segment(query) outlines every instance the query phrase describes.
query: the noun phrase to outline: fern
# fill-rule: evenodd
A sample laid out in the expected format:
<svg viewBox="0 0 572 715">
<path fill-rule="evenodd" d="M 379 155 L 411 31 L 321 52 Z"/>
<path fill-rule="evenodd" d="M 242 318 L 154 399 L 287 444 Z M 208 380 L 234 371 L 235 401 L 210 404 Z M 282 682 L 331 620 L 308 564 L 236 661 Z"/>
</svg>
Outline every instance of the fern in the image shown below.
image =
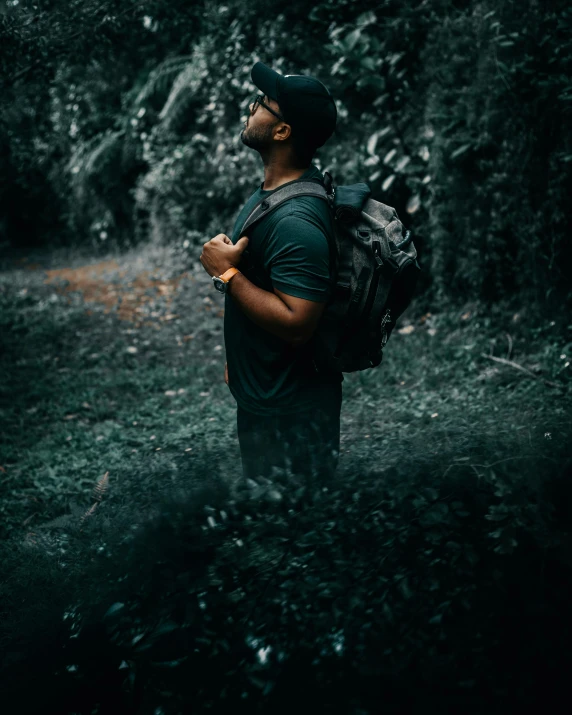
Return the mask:
<svg viewBox="0 0 572 715">
<path fill-rule="evenodd" d="M 73 514 L 64 514 L 53 519 L 38 527 L 40 529 L 53 529 L 62 528 L 67 529 L 72 523 L 74 518 Z"/>
<path fill-rule="evenodd" d="M 122 129 L 121 131 L 113 131 L 106 134 L 98 145 L 87 156 L 84 162 L 84 168 L 85 176 L 89 178 L 95 174 L 100 174 L 103 168 L 110 163 L 116 150 L 120 147 L 120 140 L 125 133 Z"/>
<path fill-rule="evenodd" d="M 109 484 L 109 471 L 107 471 L 97 482 L 93 490 L 92 495 L 94 502 L 91 506 L 82 516 L 80 520 L 80 532 L 84 524 L 87 519 L 92 516 L 98 506 L 101 502 L 103 497 L 107 491 Z"/>
<path fill-rule="evenodd" d="M 95 238 L 103 219 L 106 225 L 118 230 L 115 216 L 123 216 L 131 210 L 130 199 L 123 200 L 123 177 L 133 177 L 144 164 L 149 165 L 148 173 L 162 175 L 163 169 L 161 162 L 156 166 L 156 152 L 161 156 L 164 147 L 169 148 L 172 142 L 172 133 L 188 125 L 189 106 L 201 91 L 208 72 L 205 48 L 203 43 L 195 47 L 192 54 L 168 58 L 152 71 L 123 116 L 120 127 L 110 128 L 91 138 L 79 141 L 65 167 L 71 189 L 68 223 L 74 232 L 87 233 Z M 133 121 L 135 115 L 140 116 L 141 105 L 154 98 L 160 101 L 161 110 L 155 109 L 146 116 L 147 143 L 142 147 L 140 132 Z M 124 227 L 120 231 L 131 231 L 137 227 Z"/>
<path fill-rule="evenodd" d="M 176 130 L 183 122 L 190 104 L 200 89 L 204 78 L 208 73 L 206 60 L 202 51 L 197 48 L 192 61 L 184 66 L 174 80 L 170 93 L 159 115 L 165 129 L 171 129 Z"/>
<path fill-rule="evenodd" d="M 95 502 L 83 515 L 80 520 L 80 531 L 82 530 L 86 520 L 91 516 L 92 516 L 96 509 L 99 503 Z"/>
<path fill-rule="evenodd" d="M 177 75 L 193 60 L 193 56 L 180 56 L 167 59 L 151 72 L 147 81 L 140 91 L 135 100 L 135 105 L 139 105 L 147 101 L 158 94 L 163 94 L 167 93 L 172 83 L 173 75 Z"/>
<path fill-rule="evenodd" d="M 109 473 L 108 470 L 96 484 L 92 493 L 92 498 L 94 501 L 101 502 L 102 499 L 108 488 L 109 482 Z"/>
<path fill-rule="evenodd" d="M 89 196 L 89 187 L 94 177 L 108 183 L 113 181 L 114 176 L 105 177 L 105 169 L 113 167 L 110 171 L 116 171 L 113 162 L 121 148 L 121 139 L 126 132 L 123 130 L 105 132 L 103 136 L 98 135 L 79 147 L 73 154 L 65 169 L 71 174 L 71 183 L 76 200 L 81 202 Z"/>
</svg>

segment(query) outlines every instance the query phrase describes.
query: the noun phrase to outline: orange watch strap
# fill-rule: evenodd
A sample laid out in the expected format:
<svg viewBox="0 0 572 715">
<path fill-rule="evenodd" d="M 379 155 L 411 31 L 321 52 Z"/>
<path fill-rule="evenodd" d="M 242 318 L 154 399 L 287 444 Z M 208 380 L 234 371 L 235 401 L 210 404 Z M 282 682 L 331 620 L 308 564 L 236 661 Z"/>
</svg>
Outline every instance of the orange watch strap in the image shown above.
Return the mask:
<svg viewBox="0 0 572 715">
<path fill-rule="evenodd" d="M 228 282 L 235 274 L 239 272 L 238 268 L 234 267 L 231 267 L 224 273 L 219 276 L 219 278 L 225 282 Z"/>
</svg>

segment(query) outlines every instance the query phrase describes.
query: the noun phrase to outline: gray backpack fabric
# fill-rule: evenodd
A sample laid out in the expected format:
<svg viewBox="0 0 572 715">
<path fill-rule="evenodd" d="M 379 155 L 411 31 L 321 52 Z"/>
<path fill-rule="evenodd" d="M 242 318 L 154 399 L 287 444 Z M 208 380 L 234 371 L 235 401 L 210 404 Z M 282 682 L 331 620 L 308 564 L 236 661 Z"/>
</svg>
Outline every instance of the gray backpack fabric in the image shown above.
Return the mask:
<svg viewBox="0 0 572 715">
<path fill-rule="evenodd" d="M 244 235 L 252 225 L 285 201 L 299 195 L 312 195 L 327 201 L 332 213 L 333 237 L 328 237 L 330 249 L 330 269 L 335 278 L 335 288 L 312 339 L 306 344 L 315 372 L 354 372 L 378 366 L 381 362 L 383 350 L 397 320 L 412 300 L 420 268 L 416 260 L 417 254 L 409 230 L 403 234 L 403 227 L 394 208 L 369 198 L 370 190 L 366 183 L 335 187 L 329 172 L 324 172 L 324 182 L 316 180 L 294 181 L 284 185 L 256 205 L 244 223 L 240 235 Z"/>
</svg>

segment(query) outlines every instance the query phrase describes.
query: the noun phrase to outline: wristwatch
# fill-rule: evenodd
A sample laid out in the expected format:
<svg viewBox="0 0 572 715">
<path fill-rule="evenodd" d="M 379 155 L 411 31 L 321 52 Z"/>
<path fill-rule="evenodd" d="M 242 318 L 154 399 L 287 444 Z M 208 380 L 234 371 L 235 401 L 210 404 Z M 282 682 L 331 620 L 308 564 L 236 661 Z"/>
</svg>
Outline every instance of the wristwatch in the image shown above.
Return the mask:
<svg viewBox="0 0 572 715">
<path fill-rule="evenodd" d="M 224 273 L 219 276 L 212 276 L 214 286 L 219 292 L 226 293 L 228 289 L 228 285 L 231 278 L 240 271 L 235 267 L 231 267 Z"/>
</svg>

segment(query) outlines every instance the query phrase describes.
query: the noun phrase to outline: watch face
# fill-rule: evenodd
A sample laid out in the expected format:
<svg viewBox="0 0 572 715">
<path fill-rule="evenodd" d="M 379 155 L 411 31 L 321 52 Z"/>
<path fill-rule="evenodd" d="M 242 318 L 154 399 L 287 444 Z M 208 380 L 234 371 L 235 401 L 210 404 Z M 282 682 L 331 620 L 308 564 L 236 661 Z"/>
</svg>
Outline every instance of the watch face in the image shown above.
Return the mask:
<svg viewBox="0 0 572 715">
<path fill-rule="evenodd" d="M 215 287 L 219 292 L 224 293 L 226 292 L 226 283 L 223 281 L 218 277 L 213 277 L 213 282 Z"/>
</svg>

